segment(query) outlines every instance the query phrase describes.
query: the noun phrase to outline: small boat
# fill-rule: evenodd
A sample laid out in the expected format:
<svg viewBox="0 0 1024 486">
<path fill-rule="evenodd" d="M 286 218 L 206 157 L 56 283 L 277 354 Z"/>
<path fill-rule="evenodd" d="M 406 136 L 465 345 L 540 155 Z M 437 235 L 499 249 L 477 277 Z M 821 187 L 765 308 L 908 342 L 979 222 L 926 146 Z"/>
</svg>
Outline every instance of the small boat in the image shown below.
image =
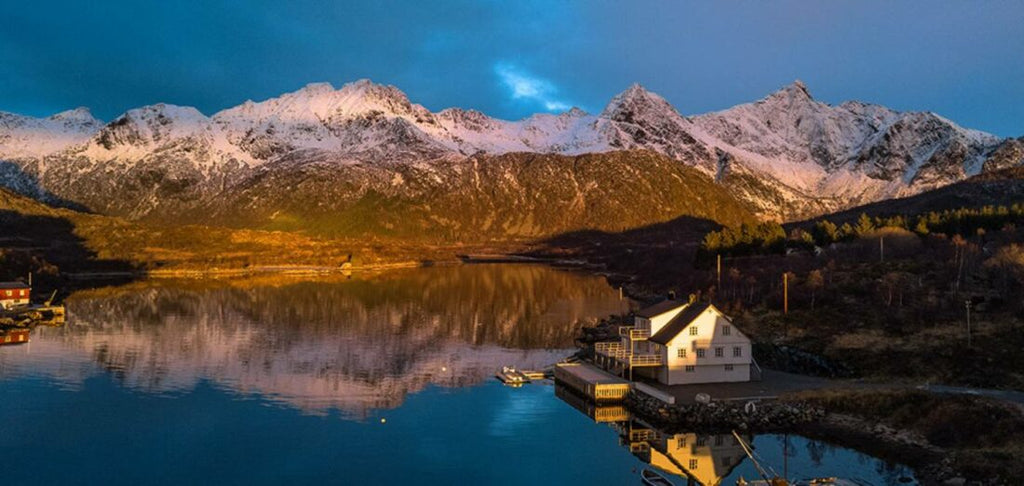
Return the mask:
<svg viewBox="0 0 1024 486">
<path fill-rule="evenodd" d="M 11 345 L 29 343 L 30 329 L 26 328 L 18 328 L 16 329 L 0 330 L 0 345 Z"/>
<path fill-rule="evenodd" d="M 505 366 L 495 375 L 498 379 L 507 385 L 520 385 L 530 382 L 530 378 L 515 368 L 511 367 Z"/>
<path fill-rule="evenodd" d="M 674 486 L 674 484 L 665 477 L 652 469 L 648 468 L 642 469 L 641 476 L 642 481 L 645 485 L 652 486 Z"/>
</svg>

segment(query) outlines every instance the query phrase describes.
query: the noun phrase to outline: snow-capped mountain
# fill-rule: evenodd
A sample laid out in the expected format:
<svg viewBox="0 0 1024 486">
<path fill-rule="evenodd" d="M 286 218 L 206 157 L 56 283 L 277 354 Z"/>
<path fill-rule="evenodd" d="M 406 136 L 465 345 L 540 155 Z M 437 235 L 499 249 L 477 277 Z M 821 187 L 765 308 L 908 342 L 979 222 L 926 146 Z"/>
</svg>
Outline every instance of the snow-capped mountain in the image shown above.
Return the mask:
<svg viewBox="0 0 1024 486">
<path fill-rule="evenodd" d="M 1021 164 L 1020 142 L 962 128 L 932 113 L 898 111 L 853 101 L 834 106 L 813 100 L 806 86 L 798 81 L 758 101 L 715 113 L 686 117 L 661 97 L 635 84 L 615 98 L 596 116 L 575 108 L 562 114 L 538 114 L 516 122 L 495 119 L 477 111 L 453 108 L 434 113 L 410 100 L 399 89 L 361 80 L 336 89 L 325 83 L 311 84 L 298 91 L 260 102 L 249 101 L 207 117 L 194 108 L 161 104 L 133 109 L 104 125 L 82 108 L 40 119 L 0 113 L 0 172 L 0 183 L 36 197 L 79 204 L 93 210 L 134 218 L 165 215 L 213 205 L 219 196 L 230 198 L 235 188 L 253 187 L 253 177 L 263 182 L 307 164 L 376 166 L 449 164 L 517 152 L 571 155 L 641 149 L 657 152 L 697 169 L 723 185 L 762 216 L 789 220 L 951 184 L 987 169 Z M 296 194 L 305 201 L 317 195 Z"/>
<path fill-rule="evenodd" d="M 832 106 L 814 100 L 804 84 L 798 81 L 759 101 L 696 117 L 694 121 L 709 135 L 734 147 L 763 156 L 768 162 L 755 168 L 768 173 L 802 191 L 835 197 L 847 204 L 868 202 L 911 194 L 951 183 L 981 172 L 985 159 L 1004 141 L 993 135 L 966 129 L 932 113 L 918 112 L 901 113 L 882 106 L 853 102 Z M 785 166 L 793 167 L 788 173 L 782 170 Z"/>
</svg>

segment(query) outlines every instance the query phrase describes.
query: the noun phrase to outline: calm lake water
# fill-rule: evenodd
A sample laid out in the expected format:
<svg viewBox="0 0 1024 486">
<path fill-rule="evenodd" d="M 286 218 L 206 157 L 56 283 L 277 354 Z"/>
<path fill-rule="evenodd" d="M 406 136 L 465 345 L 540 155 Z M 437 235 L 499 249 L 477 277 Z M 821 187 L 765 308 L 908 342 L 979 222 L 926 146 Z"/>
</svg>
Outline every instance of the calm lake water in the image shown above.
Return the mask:
<svg viewBox="0 0 1024 486">
<path fill-rule="evenodd" d="M 503 364 L 537 369 L 568 356 L 578 324 L 629 308 L 601 277 L 538 266 L 512 265 L 471 265 L 403 270 L 375 276 L 282 282 L 280 277 L 230 281 L 159 281 L 77 293 L 68 299 L 68 325 L 58 328 L 36 327 L 29 345 L 0 347 L 0 453 L 5 459 L 1 484 L 488 484 L 640 484 L 638 472 L 650 463 L 669 473 L 688 473 L 705 484 L 734 484 L 737 477 L 756 478 L 756 471 L 729 435 L 662 434 L 648 429 L 621 410 L 592 408 L 548 383 L 509 389 L 491 378 Z M 748 436 L 764 461 L 780 470 L 785 465 L 791 478 L 844 475 L 871 485 L 897 484 L 909 471 L 856 452 L 795 436 Z"/>
</svg>

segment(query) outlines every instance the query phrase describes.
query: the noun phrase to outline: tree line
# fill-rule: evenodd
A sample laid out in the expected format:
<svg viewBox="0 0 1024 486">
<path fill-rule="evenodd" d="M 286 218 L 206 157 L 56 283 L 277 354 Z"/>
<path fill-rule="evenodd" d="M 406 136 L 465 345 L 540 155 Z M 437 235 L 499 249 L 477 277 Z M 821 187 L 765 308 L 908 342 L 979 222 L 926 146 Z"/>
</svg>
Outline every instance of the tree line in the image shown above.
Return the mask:
<svg viewBox="0 0 1024 486">
<path fill-rule="evenodd" d="M 848 222 L 838 225 L 826 219 L 817 220 L 809 231 L 802 228 L 794 228 L 788 234 L 782 225 L 773 221 L 729 227 L 707 233 L 702 240 L 701 251 L 705 256 L 719 254 L 730 256 L 783 253 L 788 249 L 810 250 L 817 246 L 824 247 L 834 243 L 850 241 L 871 235 L 880 229 L 897 228 L 911 231 L 921 236 L 936 234 L 974 236 L 988 231 L 1012 228 L 1024 221 L 1024 202 L 1010 205 L 988 206 L 977 208 L 963 208 L 940 211 L 932 211 L 911 217 L 900 215 L 882 217 L 878 216 L 872 217 L 862 213 L 853 224 Z"/>
</svg>

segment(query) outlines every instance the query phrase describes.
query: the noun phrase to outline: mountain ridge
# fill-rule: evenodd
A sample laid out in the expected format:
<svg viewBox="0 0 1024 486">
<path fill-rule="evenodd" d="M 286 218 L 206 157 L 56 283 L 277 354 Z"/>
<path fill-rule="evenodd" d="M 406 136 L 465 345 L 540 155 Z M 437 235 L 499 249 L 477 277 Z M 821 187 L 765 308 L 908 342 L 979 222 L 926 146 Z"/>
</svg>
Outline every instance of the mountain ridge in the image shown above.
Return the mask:
<svg viewBox="0 0 1024 486">
<path fill-rule="evenodd" d="M 970 130 L 929 112 L 902 112 L 854 101 L 832 106 L 815 100 L 806 85 L 798 80 L 757 101 L 716 112 L 686 117 L 660 96 L 636 83 L 612 99 L 597 116 L 575 108 L 560 114 L 536 114 L 514 122 L 493 118 L 473 109 L 449 108 L 435 113 L 411 101 L 402 90 L 363 79 L 336 89 L 328 83 L 312 83 L 294 92 L 257 102 L 251 100 L 208 116 L 191 107 L 157 104 L 130 110 L 104 125 L 82 108 L 39 119 L 0 112 L 0 184 L 41 199 L 69 201 L 95 211 L 136 219 L 196 209 L 227 198 L 271 164 L 278 169 L 313 163 L 344 167 L 356 164 L 406 164 L 414 166 L 469 159 L 482 153 L 494 157 L 515 153 L 575 155 L 640 150 L 657 152 L 704 173 L 733 193 L 762 218 L 794 220 L 947 185 L 988 170 L 1022 164 L 1021 142 Z"/>
</svg>

